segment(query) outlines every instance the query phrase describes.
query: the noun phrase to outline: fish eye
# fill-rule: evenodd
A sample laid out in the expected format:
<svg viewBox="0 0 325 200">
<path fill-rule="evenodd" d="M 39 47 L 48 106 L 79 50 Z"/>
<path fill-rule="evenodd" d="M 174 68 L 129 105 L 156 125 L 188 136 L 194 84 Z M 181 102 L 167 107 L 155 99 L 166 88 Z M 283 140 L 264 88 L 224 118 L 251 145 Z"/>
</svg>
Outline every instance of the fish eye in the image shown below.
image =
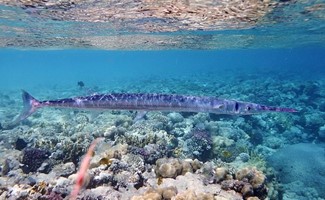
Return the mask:
<svg viewBox="0 0 325 200">
<path fill-rule="evenodd" d="M 250 106 L 246 106 L 246 110 L 249 111 L 251 110 L 251 107 Z"/>
</svg>

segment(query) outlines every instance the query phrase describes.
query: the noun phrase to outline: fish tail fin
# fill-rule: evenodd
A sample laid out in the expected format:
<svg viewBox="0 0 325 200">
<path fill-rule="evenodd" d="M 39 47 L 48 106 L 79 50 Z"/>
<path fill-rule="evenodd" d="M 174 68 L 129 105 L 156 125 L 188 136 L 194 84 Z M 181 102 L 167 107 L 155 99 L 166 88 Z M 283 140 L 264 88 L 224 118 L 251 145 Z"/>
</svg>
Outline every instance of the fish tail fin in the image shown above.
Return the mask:
<svg viewBox="0 0 325 200">
<path fill-rule="evenodd" d="M 14 123 L 18 123 L 23 120 L 25 119 L 35 112 L 37 108 L 39 108 L 41 105 L 40 101 L 39 101 L 32 96 L 27 92 L 23 90 L 22 91 L 23 109 L 21 113 L 14 121 Z"/>
</svg>

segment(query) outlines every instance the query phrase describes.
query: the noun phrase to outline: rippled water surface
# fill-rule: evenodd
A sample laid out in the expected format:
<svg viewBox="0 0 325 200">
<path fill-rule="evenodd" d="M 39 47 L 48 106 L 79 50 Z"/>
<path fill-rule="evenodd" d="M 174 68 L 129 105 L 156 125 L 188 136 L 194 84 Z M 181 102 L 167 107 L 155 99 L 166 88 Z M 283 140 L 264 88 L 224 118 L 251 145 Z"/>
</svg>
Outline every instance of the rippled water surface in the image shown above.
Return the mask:
<svg viewBox="0 0 325 200">
<path fill-rule="evenodd" d="M 179 0 L 173 1 L 169 0 L 117 1 L 65 1 L 13 0 L 13 1 L 0 1 L 0 18 L 1 22 L 0 43 L 2 47 L 62 49 L 69 48 L 116 49 L 217 49 L 228 48 L 294 47 L 312 44 L 322 45 L 324 41 L 324 13 L 325 6 L 324 1 L 272 1 L 268 0 L 228 1 L 221 1 Z"/>
</svg>

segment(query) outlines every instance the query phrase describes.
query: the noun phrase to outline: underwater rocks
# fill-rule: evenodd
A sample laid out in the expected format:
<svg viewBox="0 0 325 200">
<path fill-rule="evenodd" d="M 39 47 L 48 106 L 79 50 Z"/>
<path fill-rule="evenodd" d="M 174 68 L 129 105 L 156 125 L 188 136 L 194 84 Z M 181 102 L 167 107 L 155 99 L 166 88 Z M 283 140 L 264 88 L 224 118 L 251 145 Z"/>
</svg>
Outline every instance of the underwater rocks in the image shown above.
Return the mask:
<svg viewBox="0 0 325 200">
<path fill-rule="evenodd" d="M 11 156 L 6 156 L 8 157 L 4 160 L 3 165 L 1 170 L 1 174 L 4 175 L 8 175 L 8 174 L 11 170 L 15 170 L 19 168 L 20 166 L 20 165 L 19 161 L 15 159 L 15 158 Z"/>
<path fill-rule="evenodd" d="M 64 163 L 62 163 L 54 166 L 51 172 L 52 173 L 56 174 L 58 176 L 67 177 L 71 175 L 76 172 L 76 167 L 74 163 L 70 162 L 66 163 L 62 164 Z"/>
</svg>

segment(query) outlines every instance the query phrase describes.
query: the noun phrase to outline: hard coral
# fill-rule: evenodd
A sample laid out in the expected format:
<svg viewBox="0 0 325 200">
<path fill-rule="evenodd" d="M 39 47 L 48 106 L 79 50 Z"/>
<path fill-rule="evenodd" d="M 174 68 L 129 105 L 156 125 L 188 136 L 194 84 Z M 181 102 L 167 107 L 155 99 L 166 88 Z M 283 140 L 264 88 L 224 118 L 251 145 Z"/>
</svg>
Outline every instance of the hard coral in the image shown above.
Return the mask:
<svg viewBox="0 0 325 200">
<path fill-rule="evenodd" d="M 242 194 L 244 198 L 247 198 L 254 195 L 254 191 L 252 185 L 248 183 L 243 181 L 235 180 L 226 180 L 221 182 L 221 188 L 225 190 L 234 190 Z"/>
<path fill-rule="evenodd" d="M 124 144 L 120 144 L 112 146 L 111 144 L 106 143 L 102 142 L 104 143 L 99 144 L 98 149 L 97 147 L 96 153 L 90 162 L 90 169 L 93 168 L 97 167 L 101 165 L 111 165 L 115 158 L 116 159 L 121 159 L 122 155 L 125 155 L 127 152 L 128 145 Z"/>
<path fill-rule="evenodd" d="M 220 182 L 226 179 L 228 172 L 228 170 L 224 167 L 217 167 L 215 170 L 215 176 L 216 182 Z"/>
<path fill-rule="evenodd" d="M 50 156 L 50 152 L 48 152 L 48 151 L 36 148 L 27 148 L 23 150 L 22 154 L 21 163 L 24 164 L 22 167 L 23 172 L 26 173 L 38 171 L 37 170 L 40 166 L 41 168 L 42 163 Z"/>
<path fill-rule="evenodd" d="M 210 158 L 213 143 L 210 132 L 207 130 L 200 128 L 194 128 L 191 132 L 184 137 L 188 150 L 188 151 L 194 158 L 198 158 L 200 160 L 206 160 Z"/>
<path fill-rule="evenodd" d="M 162 197 L 161 192 L 157 191 L 153 189 L 150 189 L 143 194 L 144 195 L 139 196 L 135 196 L 130 199 L 132 200 L 162 200 Z"/>
<path fill-rule="evenodd" d="M 144 195 L 138 196 L 134 196 L 131 200 L 168 200 L 174 199 L 177 194 L 177 188 L 173 186 L 171 186 L 169 187 L 153 189 L 150 189 L 143 194 Z"/>
<path fill-rule="evenodd" d="M 155 171 L 158 177 L 169 178 L 175 178 L 182 173 L 182 164 L 179 159 L 173 158 L 161 158 L 163 159 L 158 159 L 156 162 L 156 169 Z"/>
<path fill-rule="evenodd" d="M 168 149 L 166 145 L 152 144 L 148 144 L 143 147 L 139 147 L 133 146 L 129 148 L 129 151 L 134 154 L 142 156 L 145 162 L 150 164 L 154 164 L 156 161 L 156 160 L 165 156 L 168 154 Z"/>
<path fill-rule="evenodd" d="M 173 186 L 165 188 L 162 190 L 162 196 L 164 200 L 171 200 L 175 195 L 176 197 L 177 192 L 177 188 Z"/>
<path fill-rule="evenodd" d="M 175 178 L 179 175 L 183 175 L 187 173 L 188 172 L 194 172 L 201 168 L 202 167 L 202 163 L 200 163 L 197 159 L 193 160 L 189 159 L 182 160 L 175 158 L 161 158 L 156 161 L 156 166 L 155 171 L 157 176 L 163 178 Z"/>
<path fill-rule="evenodd" d="M 265 185 L 266 177 L 263 173 L 255 168 L 252 168 L 248 167 L 242 169 L 236 173 L 236 179 L 247 182 L 252 186 L 253 192 L 251 192 L 247 186 L 242 192 L 243 196 L 245 192 L 246 197 L 248 196 L 252 196 L 253 194 L 258 197 L 264 198 L 264 195 L 265 197 L 267 193 L 267 189 Z"/>
<path fill-rule="evenodd" d="M 240 180 L 247 179 L 249 183 L 253 186 L 254 189 L 258 189 L 263 187 L 266 179 L 266 176 L 260 171 L 255 168 L 251 168 L 247 167 L 242 169 L 236 173 L 236 179 Z"/>
<path fill-rule="evenodd" d="M 177 200 L 199 200 L 197 199 L 204 200 L 214 200 L 214 196 L 212 194 L 198 193 L 195 192 L 191 190 L 187 190 L 183 192 L 176 195 L 174 199 Z"/>
</svg>

